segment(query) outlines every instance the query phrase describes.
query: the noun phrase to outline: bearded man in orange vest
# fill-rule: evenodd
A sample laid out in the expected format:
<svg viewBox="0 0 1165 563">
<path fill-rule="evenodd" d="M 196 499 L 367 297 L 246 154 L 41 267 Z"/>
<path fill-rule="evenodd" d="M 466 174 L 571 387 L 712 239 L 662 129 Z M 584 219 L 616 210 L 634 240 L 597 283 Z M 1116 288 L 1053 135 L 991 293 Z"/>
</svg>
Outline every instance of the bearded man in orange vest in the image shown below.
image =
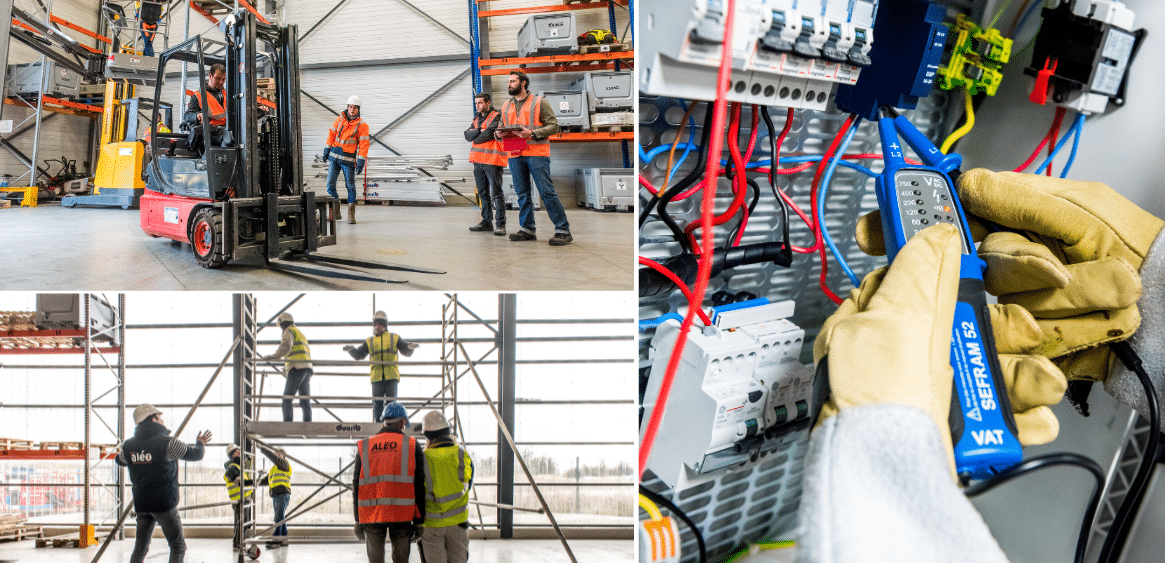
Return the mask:
<svg viewBox="0 0 1165 563">
<path fill-rule="evenodd" d="M 226 79 L 225 66 L 217 63 L 211 66 L 208 76 L 206 90 L 208 109 L 206 118 L 211 126 L 211 145 L 221 145 L 223 128 L 226 119 L 223 87 Z M 182 122 L 191 129 L 191 135 L 187 143 L 189 149 L 200 153 L 204 153 L 204 145 L 202 125 L 204 115 L 200 95 L 196 93 L 190 97 L 190 101 Z"/>
<path fill-rule="evenodd" d="M 492 106 L 491 94 L 482 92 L 475 95 L 475 107 L 477 111 L 469 129 L 464 132 L 465 139 L 472 143 L 468 161 L 473 163 L 477 192 L 481 202 L 481 210 L 482 222 L 468 229 L 475 232 L 492 230 L 497 237 L 506 235 L 505 200 L 502 187 L 502 172 L 507 163 L 507 156 L 500 141 L 494 139 L 494 134 L 501 123 L 501 116 Z"/>
<path fill-rule="evenodd" d="M 400 403 L 393 401 L 386 406 L 383 413 L 383 426 L 378 434 L 358 441 L 353 485 L 356 520 L 354 531 L 358 539 L 365 541 L 369 563 L 385 563 L 385 540 L 392 542 L 392 563 L 408 563 L 412 542 L 419 540 L 422 534 L 425 517 L 425 459 L 419 443 L 414 437 L 404 435 L 403 429 L 407 422 L 407 413 Z"/>
<path fill-rule="evenodd" d="M 529 77 L 519 70 L 511 70 L 508 83 L 508 93 L 513 97 L 501 107 L 503 128 L 517 128 L 512 134 L 527 140 L 527 148 L 509 153 L 508 162 L 520 206 L 519 216 L 520 230 L 508 236 L 511 241 L 536 241 L 533 203 L 530 196 L 531 176 L 548 214 L 555 227 L 555 233 L 548 243 L 553 246 L 563 246 L 573 241 L 565 211 L 555 191 L 550 174 L 549 137 L 560 131 L 555 114 L 548 101 L 540 96 L 532 96 L 529 91 Z"/>
</svg>

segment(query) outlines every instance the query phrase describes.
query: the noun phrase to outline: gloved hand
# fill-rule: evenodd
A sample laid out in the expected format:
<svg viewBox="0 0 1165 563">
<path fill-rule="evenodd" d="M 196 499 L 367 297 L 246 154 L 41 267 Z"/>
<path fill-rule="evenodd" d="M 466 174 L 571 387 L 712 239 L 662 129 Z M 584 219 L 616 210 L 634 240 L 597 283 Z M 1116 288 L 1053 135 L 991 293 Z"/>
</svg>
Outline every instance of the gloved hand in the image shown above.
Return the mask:
<svg viewBox="0 0 1165 563">
<path fill-rule="evenodd" d="M 414 524 L 412 528 L 410 539 L 409 538 L 410 543 L 417 542 L 421 539 L 424 533 L 424 528 L 420 525 Z"/>
<path fill-rule="evenodd" d="M 1039 352 L 1053 359 L 1069 379 L 1105 380 L 1107 390 L 1120 400 L 1147 413 L 1142 386 L 1112 357 L 1108 343 L 1125 339 L 1137 332 L 1131 343 L 1143 360 L 1160 393 L 1165 390 L 1160 374 L 1165 358 L 1161 343 L 1165 328 L 1161 281 L 1165 279 L 1165 243 L 1158 239 L 1165 222 L 1136 206 L 1103 184 L 1050 178 L 1042 176 L 976 169 L 964 174 L 960 182 L 960 196 L 967 213 L 1031 234 L 1036 243 L 1021 234 L 1002 232 L 987 235 L 978 253 L 989 263 L 985 287 L 1003 303 L 1016 303 L 1031 311 L 1042 329 L 1044 342 Z"/>
<path fill-rule="evenodd" d="M 354 523 L 353 530 L 358 540 L 363 541 L 365 540 L 365 533 L 363 525 L 360 523 Z"/>
<path fill-rule="evenodd" d="M 950 344 L 959 277 L 961 244 L 959 234 L 952 226 L 941 224 L 918 233 L 902 248 L 892 265 L 869 274 L 858 289 L 825 322 L 814 344 L 815 362 L 828 361 L 831 395 L 821 410 L 821 420 L 838 413 L 842 409 L 866 404 L 895 403 L 917 407 L 930 415 L 938 427 L 953 471 L 953 447 L 948 423 L 954 374 L 950 362 Z M 1063 374 L 1046 358 L 1029 353 L 1041 342 L 1039 330 L 1031 316 L 1017 306 L 993 307 L 991 318 L 1003 373 L 1009 392 L 1021 443 L 1031 445 L 1050 442 L 1058 433 L 1059 423 L 1047 405 L 1058 403 L 1067 385 Z"/>
<path fill-rule="evenodd" d="M 359 158 L 361 159 L 357 159 L 355 170 L 355 174 L 362 174 L 365 164 L 365 159 Z"/>
<path fill-rule="evenodd" d="M 329 161 L 330 155 L 331 150 L 332 152 L 332 147 L 326 147 L 323 155 L 323 159 L 325 163 Z"/>
<path fill-rule="evenodd" d="M 355 350 L 355 347 L 352 345 L 346 345 L 343 347 L 343 351 L 347 352 L 351 352 Z"/>
</svg>

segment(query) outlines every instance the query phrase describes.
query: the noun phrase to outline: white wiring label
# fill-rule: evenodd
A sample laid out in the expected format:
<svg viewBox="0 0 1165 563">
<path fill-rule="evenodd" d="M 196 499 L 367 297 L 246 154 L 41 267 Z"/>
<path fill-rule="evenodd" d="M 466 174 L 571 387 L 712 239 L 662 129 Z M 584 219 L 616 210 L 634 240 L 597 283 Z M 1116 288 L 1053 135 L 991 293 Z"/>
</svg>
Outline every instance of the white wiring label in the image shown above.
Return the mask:
<svg viewBox="0 0 1165 563">
<path fill-rule="evenodd" d="M 1113 96 L 1117 95 L 1135 43 L 1134 36 L 1114 28 L 1110 28 L 1105 41 L 1100 60 L 1098 64 L 1090 87 L 1093 91 Z"/>
</svg>

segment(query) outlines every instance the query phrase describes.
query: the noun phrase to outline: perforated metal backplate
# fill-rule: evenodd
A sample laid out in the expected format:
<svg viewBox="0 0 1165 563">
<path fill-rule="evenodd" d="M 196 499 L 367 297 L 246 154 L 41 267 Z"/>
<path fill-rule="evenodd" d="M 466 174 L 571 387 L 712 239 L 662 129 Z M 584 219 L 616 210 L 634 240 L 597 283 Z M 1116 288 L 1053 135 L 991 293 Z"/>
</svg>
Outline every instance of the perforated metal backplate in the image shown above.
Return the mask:
<svg viewBox="0 0 1165 563">
<path fill-rule="evenodd" d="M 732 550 L 766 539 L 791 539 L 797 521 L 802 471 L 809 431 L 803 431 L 777 452 L 693 488 L 670 491 L 652 474 L 645 475 L 643 484 L 670 497 L 693 518 L 705 536 L 710 561 L 720 560 Z M 745 266 L 722 273 L 711 280 L 704 305 L 710 308 L 714 298 L 732 300 L 755 296 L 777 301 L 794 300 L 797 308 L 790 320 L 806 331 L 800 359 L 804 363 L 812 363 L 812 343 L 822 324 L 837 307 L 818 289 L 819 255 L 795 254 L 790 269 L 769 263 Z M 856 171 L 839 167 L 834 175 L 826 198 L 825 223 L 838 249 L 859 277 L 886 264 L 886 258 L 868 256 L 858 248 L 853 235 L 859 216 L 877 209 L 874 180 Z M 847 116 L 837 112 L 798 111 L 781 149 L 781 157 L 823 154 Z M 672 143 L 685 110 L 675 99 L 645 97 L 639 102 L 640 141 L 645 150 Z M 756 175 L 762 193 L 740 244 L 780 240 L 783 219 L 765 178 Z M 661 261 L 681 251 L 672 233 L 654 213 L 640 230 L 640 255 Z M 948 96 L 936 91 L 919 103 L 919 110 L 903 112 L 918 128 L 933 139 L 944 121 Z M 678 289 L 669 294 L 640 299 L 640 319 L 653 318 L 671 312 L 686 313 L 687 303 Z M 809 215 L 809 194 L 814 168 L 796 174 L 776 176 L 778 185 Z M 846 153 L 881 153 L 876 124 L 863 122 Z M 697 196 L 670 203 L 667 209 L 682 227 L 700 215 Z M 648 163 L 639 162 L 641 173 L 657 187 L 663 184 L 668 152 L 662 151 Z M 845 298 L 853 286 L 830 254 L 827 282 L 834 292 Z M 810 229 L 790 211 L 791 244 L 805 248 L 813 243 Z M 722 177 L 716 194 L 715 213 L 723 213 L 732 202 L 731 184 Z M 648 349 L 653 331 L 640 333 L 640 364 L 644 375 L 654 359 Z M 769 143 L 762 121 L 752 160 L 769 158 Z M 696 561 L 695 537 L 682 526 L 684 562 Z M 716 246 L 723 246 L 740 216 L 716 230 Z M 676 182 L 695 166 L 694 149 L 671 179 Z M 745 107 L 740 145 L 747 144 L 751 115 Z M 785 121 L 785 110 L 775 109 L 770 111 L 778 134 Z M 882 169 L 880 158 L 859 162 L 877 172 Z M 703 123 L 705 104 L 693 111 L 697 128 Z M 688 140 L 690 129 L 684 128 L 682 143 Z M 641 190 L 641 207 L 647 192 Z M 700 142 L 698 128 L 694 143 Z M 782 163 L 782 169 L 796 165 Z M 684 151 L 676 152 L 677 162 Z M 908 150 L 907 158 L 917 158 Z M 722 158 L 730 158 L 726 149 Z"/>
</svg>

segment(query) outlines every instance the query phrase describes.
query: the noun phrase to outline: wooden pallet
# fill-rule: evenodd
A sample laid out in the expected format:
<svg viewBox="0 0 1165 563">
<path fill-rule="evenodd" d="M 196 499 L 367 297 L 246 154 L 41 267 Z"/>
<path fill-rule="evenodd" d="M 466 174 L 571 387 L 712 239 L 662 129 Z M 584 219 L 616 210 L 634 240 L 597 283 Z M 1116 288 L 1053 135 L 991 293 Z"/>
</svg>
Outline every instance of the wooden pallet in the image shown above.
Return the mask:
<svg viewBox="0 0 1165 563">
<path fill-rule="evenodd" d="M 45 450 L 72 450 L 83 449 L 84 445 L 83 442 L 40 442 L 38 449 Z"/>
<path fill-rule="evenodd" d="M 39 526 L 22 526 L 16 529 L 5 531 L 0 531 L 0 542 L 9 541 L 22 541 L 27 539 L 44 538 L 43 528 Z"/>
<path fill-rule="evenodd" d="M 72 534 L 36 539 L 36 548 L 47 547 L 70 547 L 79 548 L 81 541 L 78 533 Z M 109 534 L 96 534 L 95 537 L 97 543 L 100 544 Z"/>
<path fill-rule="evenodd" d="M 604 52 L 623 52 L 631 50 L 631 46 L 627 43 L 612 43 L 614 44 L 596 45 L 586 45 L 580 46 L 578 54 L 588 54 Z"/>
<path fill-rule="evenodd" d="M 28 440 L 13 439 L 7 438 L 0 438 L 0 449 L 5 450 L 26 450 L 33 449 L 33 442 Z"/>
</svg>

